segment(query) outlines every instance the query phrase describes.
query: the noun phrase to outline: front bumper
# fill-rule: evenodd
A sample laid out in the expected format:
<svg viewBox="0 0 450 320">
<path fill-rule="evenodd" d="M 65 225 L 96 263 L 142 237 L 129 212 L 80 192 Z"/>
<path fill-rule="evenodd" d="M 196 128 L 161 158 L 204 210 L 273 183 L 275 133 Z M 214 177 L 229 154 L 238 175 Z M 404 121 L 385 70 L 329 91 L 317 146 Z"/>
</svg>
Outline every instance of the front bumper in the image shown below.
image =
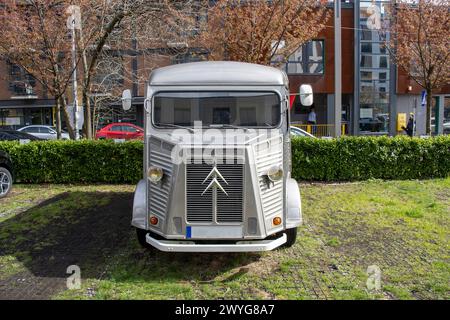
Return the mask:
<svg viewBox="0 0 450 320">
<path fill-rule="evenodd" d="M 147 234 L 146 241 L 151 245 L 161 251 L 172 252 L 253 252 L 270 251 L 286 243 L 287 237 L 284 232 L 279 238 L 268 240 L 239 241 L 234 244 L 197 244 L 193 241 L 162 240 L 153 239 L 150 234 Z"/>
</svg>

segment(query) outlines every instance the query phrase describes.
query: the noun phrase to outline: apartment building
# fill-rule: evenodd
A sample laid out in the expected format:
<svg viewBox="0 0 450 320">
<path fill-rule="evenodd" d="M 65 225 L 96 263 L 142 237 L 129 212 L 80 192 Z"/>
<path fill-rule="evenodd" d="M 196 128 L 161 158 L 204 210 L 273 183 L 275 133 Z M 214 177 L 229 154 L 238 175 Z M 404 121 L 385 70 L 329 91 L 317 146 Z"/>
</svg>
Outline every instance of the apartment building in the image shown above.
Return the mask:
<svg viewBox="0 0 450 320">
<path fill-rule="evenodd" d="M 377 6 L 382 16 L 386 14 L 386 7 L 390 1 L 380 1 L 363 0 L 359 1 L 341 1 L 342 93 L 342 112 L 341 119 L 344 134 L 359 135 L 389 135 L 404 134 L 398 127 L 398 115 L 415 113 L 417 135 L 425 134 L 425 108 L 422 104 L 422 89 L 405 73 L 393 64 L 383 44 L 386 35 L 368 28 L 367 20 L 371 13 L 371 6 Z M 331 18 L 326 27 L 317 37 L 301 47 L 290 56 L 286 64 L 282 66 L 290 79 L 290 92 L 295 95 L 303 83 L 311 84 L 314 91 L 314 106 L 317 117 L 317 124 L 325 128 L 321 135 L 329 135 L 335 122 L 334 101 L 334 71 L 335 67 L 333 18 Z M 0 126 L 18 127 L 31 124 L 54 124 L 54 101 L 36 81 L 17 67 L 7 61 L 0 61 Z M 163 66 L 176 63 L 192 62 L 201 59 L 196 50 L 192 49 L 176 55 L 155 54 L 150 62 L 138 53 L 127 55 L 123 62 L 136 75 L 122 82 L 123 86 L 131 89 L 135 97 L 132 109 L 127 112 L 121 111 L 119 102 L 111 103 L 111 113 L 105 115 L 99 119 L 99 126 L 107 122 L 125 121 L 142 125 L 145 87 L 146 72 L 155 66 Z M 433 100 L 432 127 L 435 134 L 450 133 L 450 84 L 436 92 Z M 310 108 L 302 107 L 297 96 L 293 102 L 291 110 L 291 120 L 298 125 L 306 124 Z"/>
</svg>

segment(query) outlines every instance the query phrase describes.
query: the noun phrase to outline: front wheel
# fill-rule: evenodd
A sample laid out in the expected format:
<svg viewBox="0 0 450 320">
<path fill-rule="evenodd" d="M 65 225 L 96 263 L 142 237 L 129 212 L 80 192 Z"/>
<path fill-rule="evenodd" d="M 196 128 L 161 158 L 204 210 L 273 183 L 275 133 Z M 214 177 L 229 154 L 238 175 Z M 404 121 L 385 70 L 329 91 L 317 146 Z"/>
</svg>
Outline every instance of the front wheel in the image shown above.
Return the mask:
<svg viewBox="0 0 450 320">
<path fill-rule="evenodd" d="M 6 197 L 9 192 L 10 192 L 12 188 L 13 180 L 12 175 L 9 170 L 3 167 L 0 167 L 0 198 Z"/>
<path fill-rule="evenodd" d="M 152 248 L 152 246 L 151 245 L 147 243 L 146 239 L 146 235 L 150 232 L 147 230 L 136 228 L 137 238 L 140 245 L 145 248 L 148 249 Z"/>
<path fill-rule="evenodd" d="M 287 240 L 285 244 L 284 243 L 284 247 L 289 247 L 293 246 L 296 241 L 297 235 L 297 228 L 292 228 L 290 229 L 286 229 L 285 232 L 287 236 Z"/>
</svg>

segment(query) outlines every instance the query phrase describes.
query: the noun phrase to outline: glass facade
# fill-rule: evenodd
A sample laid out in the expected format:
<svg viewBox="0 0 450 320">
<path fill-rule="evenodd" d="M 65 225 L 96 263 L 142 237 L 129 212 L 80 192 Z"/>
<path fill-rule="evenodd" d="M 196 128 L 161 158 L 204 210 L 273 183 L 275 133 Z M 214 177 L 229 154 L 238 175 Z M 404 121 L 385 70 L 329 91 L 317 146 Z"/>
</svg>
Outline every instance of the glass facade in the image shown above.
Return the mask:
<svg viewBox="0 0 450 320">
<path fill-rule="evenodd" d="M 53 125 L 53 111 L 51 107 L 34 107 L 32 108 L 20 108 L 0 109 L 0 128 L 12 129 L 16 129 L 24 126 L 31 125 Z"/>
<path fill-rule="evenodd" d="M 309 75 L 319 74 L 320 75 L 324 73 L 324 40 L 312 40 L 297 49 L 293 54 L 289 56 L 287 61 L 285 65 L 285 70 L 288 75 L 303 74 L 311 74 Z"/>
<path fill-rule="evenodd" d="M 450 96 L 444 98 L 444 107 L 443 126 L 443 133 L 446 134 L 450 134 Z"/>
<path fill-rule="evenodd" d="M 388 133 L 389 129 L 389 102 L 390 74 L 389 69 L 390 59 L 384 43 L 387 39 L 384 33 L 380 32 L 380 28 L 384 23 L 386 12 L 386 6 L 389 5 L 389 1 L 360 1 L 359 16 L 359 39 L 360 43 L 359 54 L 359 103 L 360 108 L 359 127 L 360 134 L 367 134 Z"/>
</svg>

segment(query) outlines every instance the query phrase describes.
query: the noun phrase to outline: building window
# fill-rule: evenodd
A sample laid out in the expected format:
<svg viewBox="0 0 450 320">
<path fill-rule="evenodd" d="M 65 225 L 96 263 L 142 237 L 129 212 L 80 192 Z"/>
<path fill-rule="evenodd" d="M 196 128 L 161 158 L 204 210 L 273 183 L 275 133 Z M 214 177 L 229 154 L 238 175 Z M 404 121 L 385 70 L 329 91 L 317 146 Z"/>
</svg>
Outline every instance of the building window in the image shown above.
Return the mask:
<svg viewBox="0 0 450 320">
<path fill-rule="evenodd" d="M 172 60 L 172 64 L 180 64 L 193 62 L 197 62 L 206 60 L 206 54 L 203 52 L 191 51 L 187 51 L 189 52 L 182 53 L 175 55 L 173 59 Z"/>
<path fill-rule="evenodd" d="M 386 19 L 388 1 L 382 1 L 360 0 L 359 36 L 360 42 L 360 50 L 359 54 L 360 58 L 359 73 L 359 107 L 360 111 L 359 120 L 359 131 L 363 134 L 386 134 L 389 130 L 389 110 L 390 106 L 389 102 L 390 94 L 389 90 L 390 80 L 390 72 L 389 68 L 390 60 L 384 42 L 389 40 L 389 33 L 382 34 L 376 30 L 371 29 L 368 21 L 374 10 L 380 13 L 382 22 Z"/>
<path fill-rule="evenodd" d="M 33 96 L 35 93 L 34 87 L 36 86 L 36 81 L 34 77 L 26 72 L 24 69 L 17 65 L 10 62 L 8 62 L 9 76 L 10 81 L 9 82 L 9 89 L 13 94 L 15 96 Z"/>
<path fill-rule="evenodd" d="M 324 73 L 324 40 L 313 40 L 298 48 L 290 57 L 289 55 L 287 62 L 285 66 L 285 70 L 288 75 L 303 74 L 312 74 L 312 75 Z"/>
</svg>

